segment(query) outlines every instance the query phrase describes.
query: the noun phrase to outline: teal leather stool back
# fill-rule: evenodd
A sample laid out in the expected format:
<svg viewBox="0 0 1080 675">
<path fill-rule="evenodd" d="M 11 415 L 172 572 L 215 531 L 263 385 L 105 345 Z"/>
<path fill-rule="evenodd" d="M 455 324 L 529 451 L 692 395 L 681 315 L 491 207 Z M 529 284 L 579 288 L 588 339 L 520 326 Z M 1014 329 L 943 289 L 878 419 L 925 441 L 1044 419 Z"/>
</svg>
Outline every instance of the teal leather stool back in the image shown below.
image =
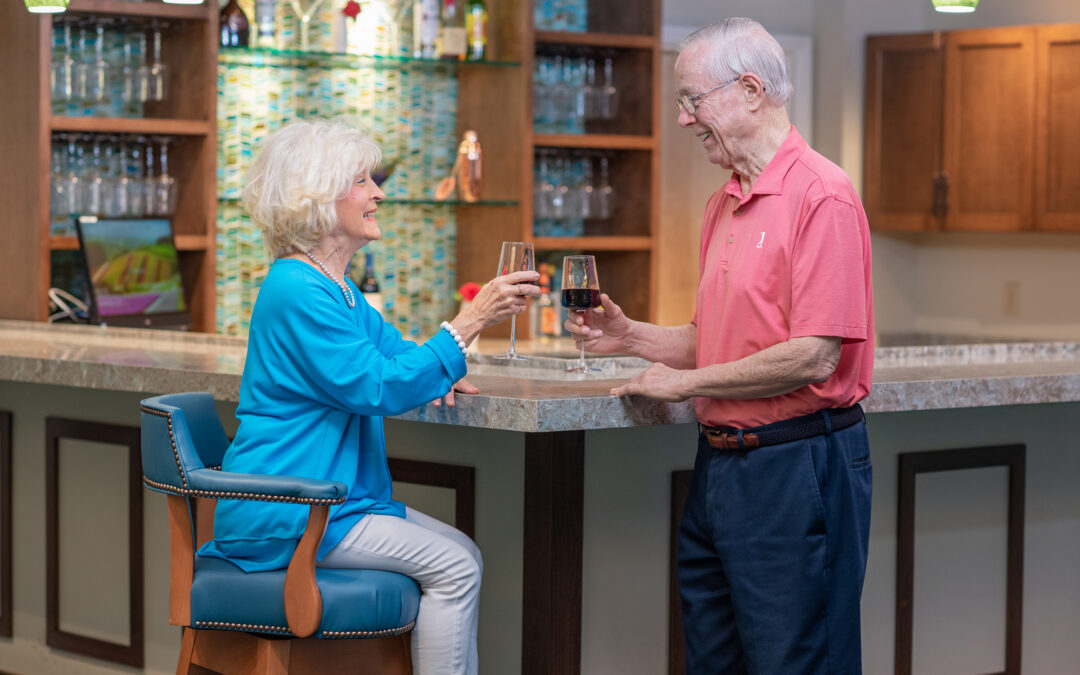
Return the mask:
<svg viewBox="0 0 1080 675">
<path fill-rule="evenodd" d="M 411 674 L 408 634 L 414 626 L 419 605 L 419 588 L 410 577 L 385 571 L 316 568 L 315 554 L 327 523 L 330 506 L 346 501 L 345 484 L 302 477 L 227 473 L 219 469 L 229 442 L 211 396 L 206 393 L 180 393 L 149 398 L 141 402 L 142 455 L 145 487 L 168 495 L 171 551 L 170 623 L 184 627 L 184 638 L 177 673 L 188 673 L 193 664 L 223 673 L 310 673 L 361 672 L 400 675 Z M 308 525 L 287 570 L 247 573 L 225 560 L 198 557 L 196 549 L 212 537 L 213 508 L 218 498 L 282 502 L 310 508 Z"/>
</svg>

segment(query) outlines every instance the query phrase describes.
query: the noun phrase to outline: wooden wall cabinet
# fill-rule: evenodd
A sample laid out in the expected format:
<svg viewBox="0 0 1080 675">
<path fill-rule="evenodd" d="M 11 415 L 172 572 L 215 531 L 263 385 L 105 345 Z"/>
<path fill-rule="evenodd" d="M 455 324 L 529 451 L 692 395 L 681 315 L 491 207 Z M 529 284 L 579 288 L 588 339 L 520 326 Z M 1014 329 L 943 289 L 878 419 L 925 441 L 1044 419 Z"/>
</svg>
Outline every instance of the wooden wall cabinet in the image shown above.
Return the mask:
<svg viewBox="0 0 1080 675">
<path fill-rule="evenodd" d="M 6 274 L 4 292 L 0 294 L 0 317 L 44 321 L 48 314 L 47 292 L 51 282 L 50 263 L 52 251 L 78 248 L 75 238 L 50 235 L 50 152 L 54 132 L 146 136 L 171 136 L 177 139 L 170 152 L 170 173 L 176 178 L 177 208 L 172 219 L 185 283 L 185 292 L 196 331 L 214 330 L 216 187 L 216 121 L 217 1 L 210 0 L 201 5 L 124 2 L 120 0 L 71 0 L 68 15 L 165 22 L 163 58 L 168 68 L 166 99 L 159 103 L 147 103 L 143 118 L 73 117 L 52 115 L 50 80 L 53 20 L 52 15 L 30 15 L 21 2 L 3 2 L 0 11 L 5 57 L 0 65 L 0 82 L 8 103 L 0 107 L 0 192 L 9 197 L 0 217 L 5 246 L 0 247 L 0 263 Z"/>
<path fill-rule="evenodd" d="M 1080 230 L 1080 169 L 1068 161 L 1069 149 L 1080 150 L 1080 134 L 1074 121 L 1080 116 L 1080 95 L 1075 94 L 1080 77 L 1080 26 L 1065 25 L 1013 27 L 912 35 L 872 36 L 867 40 L 867 62 L 864 177 L 867 211 L 874 229 L 910 231 L 956 230 L 977 231 Z"/>
</svg>

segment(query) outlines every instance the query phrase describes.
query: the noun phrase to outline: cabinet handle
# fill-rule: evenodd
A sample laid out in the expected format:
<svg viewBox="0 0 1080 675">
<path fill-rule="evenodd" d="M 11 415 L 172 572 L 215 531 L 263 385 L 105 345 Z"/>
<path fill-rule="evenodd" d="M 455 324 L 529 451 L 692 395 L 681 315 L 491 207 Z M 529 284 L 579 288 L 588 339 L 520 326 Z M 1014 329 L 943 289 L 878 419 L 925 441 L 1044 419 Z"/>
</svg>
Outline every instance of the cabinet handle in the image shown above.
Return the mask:
<svg viewBox="0 0 1080 675">
<path fill-rule="evenodd" d="M 933 216 L 938 219 L 944 219 L 948 211 L 948 200 L 949 184 L 947 171 L 943 171 L 932 173 L 933 189 L 933 199 L 932 206 Z"/>
</svg>

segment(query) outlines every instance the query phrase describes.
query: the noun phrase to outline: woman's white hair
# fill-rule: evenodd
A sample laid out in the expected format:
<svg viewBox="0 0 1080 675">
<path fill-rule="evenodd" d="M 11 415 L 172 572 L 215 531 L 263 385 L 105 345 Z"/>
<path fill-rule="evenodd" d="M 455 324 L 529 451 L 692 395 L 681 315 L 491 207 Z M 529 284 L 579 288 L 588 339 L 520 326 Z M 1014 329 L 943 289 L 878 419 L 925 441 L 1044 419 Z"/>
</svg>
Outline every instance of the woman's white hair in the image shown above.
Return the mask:
<svg viewBox="0 0 1080 675">
<path fill-rule="evenodd" d="M 765 29 L 762 25 L 753 19 L 736 17 L 724 19 L 696 31 L 684 39 L 679 48 L 680 52 L 693 43 L 704 40 L 710 45 L 708 71 L 718 84 L 749 72 L 756 74 L 765 86 L 766 95 L 775 105 L 785 105 L 789 99 L 793 89 L 788 73 L 786 56 L 780 44 Z"/>
<path fill-rule="evenodd" d="M 247 173 L 242 197 L 243 205 L 254 222 L 262 230 L 265 248 L 271 259 L 309 250 L 338 227 L 336 202 L 347 195 L 358 175 L 374 170 L 381 161 L 381 150 L 377 144 L 360 131 L 342 123 L 319 120 L 293 121 L 264 139 L 257 156 Z"/>
</svg>

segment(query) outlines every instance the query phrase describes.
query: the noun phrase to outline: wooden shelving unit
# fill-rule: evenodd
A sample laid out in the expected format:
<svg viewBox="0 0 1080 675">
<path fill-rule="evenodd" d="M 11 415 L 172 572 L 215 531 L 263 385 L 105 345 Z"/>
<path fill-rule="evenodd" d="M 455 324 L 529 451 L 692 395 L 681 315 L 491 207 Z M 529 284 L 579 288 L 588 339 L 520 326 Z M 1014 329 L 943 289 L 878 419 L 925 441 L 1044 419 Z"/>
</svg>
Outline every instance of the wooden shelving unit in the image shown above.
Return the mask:
<svg viewBox="0 0 1080 675">
<path fill-rule="evenodd" d="M 458 209 L 458 282 L 488 280 L 494 271 L 502 240 L 533 241 L 538 256 L 559 251 L 580 251 L 597 255 L 601 285 L 634 319 L 655 319 L 659 172 L 658 148 L 659 132 L 660 3 L 656 0 L 594 0 L 589 3 L 588 32 L 534 31 L 532 2 L 489 3 L 497 40 L 493 58 L 521 63 L 521 68 L 475 74 L 461 72 L 459 90 L 459 127 L 477 129 L 485 148 L 485 198 L 498 199 L 514 194 L 522 203 L 516 208 Z M 611 182 L 616 192 L 616 208 L 611 220 L 587 219 L 584 237 L 541 237 L 533 233 L 532 176 L 537 148 L 599 151 L 611 156 Z M 536 55 L 558 52 L 587 53 L 614 59 L 615 84 L 620 92 L 620 114 L 613 120 L 589 120 L 583 134 L 536 134 L 533 129 L 533 72 Z M 490 330 L 495 336 L 508 334 L 508 325 Z M 527 334 L 527 323 L 519 317 L 518 334 Z"/>
<path fill-rule="evenodd" d="M 172 219 L 189 308 L 195 330 L 214 330 L 216 205 L 215 201 L 216 121 L 217 1 L 211 0 L 201 5 L 179 5 L 151 2 L 139 3 L 116 0 L 71 0 L 68 14 L 164 22 L 164 58 L 168 71 L 166 100 L 145 105 L 145 118 L 72 117 L 52 115 L 49 84 L 51 64 L 53 16 L 28 14 L 22 3 L 6 2 L 0 9 L 0 19 L 10 40 L 5 46 L 8 57 L 0 67 L 0 84 L 14 105 L 0 107 L 0 123 L 5 131 L 0 142 L 0 191 L 16 196 L 0 216 L 0 226 L 9 245 L 0 250 L 0 261 L 15 292 L 0 294 L 0 317 L 43 321 L 48 315 L 47 292 L 51 282 L 52 252 L 78 249 L 75 237 L 50 235 L 50 148 L 54 132 L 142 136 L 171 136 L 177 139 L 170 150 L 170 172 L 177 180 L 177 209 Z"/>
</svg>

